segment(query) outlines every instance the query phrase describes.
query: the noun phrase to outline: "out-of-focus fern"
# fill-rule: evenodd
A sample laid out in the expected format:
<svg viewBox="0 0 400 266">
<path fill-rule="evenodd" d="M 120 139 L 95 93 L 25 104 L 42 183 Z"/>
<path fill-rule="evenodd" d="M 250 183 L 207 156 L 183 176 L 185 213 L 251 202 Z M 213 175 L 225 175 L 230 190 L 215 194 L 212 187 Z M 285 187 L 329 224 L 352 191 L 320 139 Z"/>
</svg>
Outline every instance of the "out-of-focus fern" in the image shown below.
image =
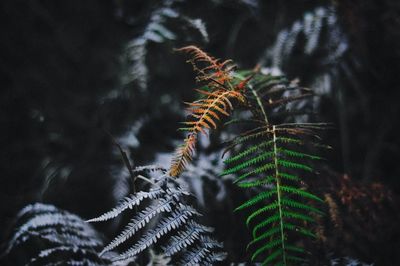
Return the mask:
<svg viewBox="0 0 400 266">
<path fill-rule="evenodd" d="M 15 232 L 9 241 L 4 255 L 9 256 L 17 256 L 20 250 L 32 250 L 31 257 L 27 257 L 26 265 L 111 265 L 111 261 L 106 257 L 102 258 L 97 255 L 97 250 L 103 246 L 103 242 L 98 233 L 89 225 L 76 215 L 61 210 L 51 205 L 47 205 L 38 203 L 27 206 L 19 212 L 16 221 L 16 227 Z M 18 260 L 22 262 L 20 257 Z"/>
<path fill-rule="evenodd" d="M 107 252 L 113 250 L 133 237 L 141 230 L 146 227 L 148 228 L 131 247 L 118 256 L 114 257 L 113 261 L 123 260 L 137 256 L 145 250 L 159 242 L 165 242 L 161 247 L 164 254 L 174 259 L 174 261 L 181 260 L 188 260 L 188 265 L 194 265 L 198 264 L 207 265 L 223 259 L 223 253 L 217 251 L 223 246 L 207 236 L 213 229 L 201 225 L 194 221 L 196 216 L 200 215 L 194 208 L 184 203 L 186 198 L 189 194 L 167 175 L 165 174 L 166 170 L 160 169 L 163 174 L 157 178 L 155 183 L 146 177 L 140 175 L 140 177 L 153 183 L 152 188 L 148 192 L 141 191 L 123 200 L 113 209 L 96 218 L 89 220 L 89 222 L 107 221 L 114 218 L 129 208 L 135 207 L 142 208 L 131 220 L 121 233 L 110 242 L 102 251 L 99 255 L 103 255 Z M 138 167 L 137 171 L 146 171 L 155 167 Z M 144 199 L 150 200 L 149 204 L 144 207 Z"/>
<path fill-rule="evenodd" d="M 125 57 L 128 61 L 128 72 L 123 77 L 122 84 L 124 85 L 135 82 L 142 93 L 147 89 L 149 72 L 146 60 L 148 52 L 148 43 L 164 43 L 176 41 L 178 37 L 176 28 L 180 29 L 184 26 L 193 29 L 200 34 L 204 42 L 208 42 L 208 34 L 204 22 L 198 18 L 193 18 L 185 15 L 178 9 L 174 5 L 176 1 L 166 0 L 158 8 L 154 9 L 142 33 L 128 42 L 125 51 Z M 173 21 L 180 27 L 171 27 L 167 24 Z"/>
<path fill-rule="evenodd" d="M 305 261 L 302 255 L 307 252 L 301 247 L 296 245 L 294 234 L 307 237 L 315 237 L 314 233 L 307 227 L 308 223 L 314 222 L 314 217 L 310 213 L 323 214 L 309 203 L 313 201 L 322 201 L 319 197 L 305 190 L 304 183 L 304 176 L 308 173 L 313 172 L 313 166 L 307 162 L 320 159 L 318 156 L 312 155 L 303 151 L 307 136 L 315 136 L 314 130 L 322 128 L 323 124 L 305 124 L 284 122 L 288 117 L 273 119 L 282 122 L 277 124 L 266 114 L 278 106 L 285 106 L 289 103 L 310 96 L 310 92 L 306 90 L 302 92 L 302 88 L 295 86 L 286 86 L 284 82 L 278 80 L 272 76 L 257 74 L 249 85 L 249 94 L 247 98 L 254 117 L 248 121 L 256 124 L 253 128 L 233 140 L 229 149 L 239 144 L 243 148 L 224 162 L 229 166 L 221 175 L 236 175 L 235 183 L 243 189 L 260 188 L 257 194 L 235 209 L 238 211 L 247 210 L 249 214 L 246 221 L 247 226 L 252 227 L 252 239 L 247 248 L 253 250 L 251 260 L 262 260 L 264 265 L 282 265 L 297 264 Z M 299 94 L 291 97 L 281 97 L 287 90 L 300 90 Z M 287 116 L 291 116 L 288 110 L 283 109 Z"/>
<path fill-rule="evenodd" d="M 267 49 L 264 56 L 261 60 L 261 65 L 267 65 L 280 70 L 289 63 L 293 56 L 294 52 L 302 49 L 305 56 L 311 56 L 319 53 L 324 57 L 319 61 L 321 65 L 335 64 L 348 50 L 348 42 L 347 38 L 339 26 L 335 8 L 331 7 L 319 7 L 312 11 L 305 13 L 302 19 L 294 22 L 291 27 L 280 31 L 273 46 Z M 306 41 L 301 41 L 303 37 Z"/>
</svg>

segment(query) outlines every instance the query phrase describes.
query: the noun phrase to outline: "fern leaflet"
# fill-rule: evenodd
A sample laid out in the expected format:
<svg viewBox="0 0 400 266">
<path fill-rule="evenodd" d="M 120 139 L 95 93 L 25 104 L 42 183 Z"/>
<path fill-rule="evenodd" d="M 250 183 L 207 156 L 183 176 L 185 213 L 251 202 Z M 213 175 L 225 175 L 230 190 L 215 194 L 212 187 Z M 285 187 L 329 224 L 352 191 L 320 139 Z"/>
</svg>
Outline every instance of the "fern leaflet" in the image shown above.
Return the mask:
<svg viewBox="0 0 400 266">
<path fill-rule="evenodd" d="M 94 222 L 107 220 L 112 218 L 116 213 L 121 214 L 133 204 L 142 210 L 136 213 L 124 230 L 107 245 L 99 255 L 104 256 L 110 251 L 129 240 L 140 232 L 140 237 L 129 249 L 116 256 L 113 256 L 112 261 L 118 262 L 135 257 L 151 246 L 158 243 L 161 238 L 166 238 L 167 245 L 162 246 L 165 256 L 179 260 L 188 257 L 192 250 L 202 248 L 202 255 L 197 258 L 200 263 L 211 264 L 224 258 L 218 251 L 222 245 L 206 236 L 212 231 L 212 229 L 199 224 L 194 221 L 194 217 L 201 215 L 194 208 L 184 203 L 186 196 L 190 194 L 184 190 L 169 176 L 164 174 L 155 178 L 156 183 L 152 183 L 154 187 L 148 192 L 141 191 L 131 196 L 120 204 L 110 212 L 101 215 L 102 219 L 97 218 L 89 220 Z M 145 201 L 140 199 L 145 198 L 150 200 L 149 204 L 143 207 Z M 203 250 L 203 242 L 208 245 Z M 140 167 L 140 169 L 148 169 L 145 167 Z M 154 227 L 149 226 L 155 223 Z"/>
</svg>

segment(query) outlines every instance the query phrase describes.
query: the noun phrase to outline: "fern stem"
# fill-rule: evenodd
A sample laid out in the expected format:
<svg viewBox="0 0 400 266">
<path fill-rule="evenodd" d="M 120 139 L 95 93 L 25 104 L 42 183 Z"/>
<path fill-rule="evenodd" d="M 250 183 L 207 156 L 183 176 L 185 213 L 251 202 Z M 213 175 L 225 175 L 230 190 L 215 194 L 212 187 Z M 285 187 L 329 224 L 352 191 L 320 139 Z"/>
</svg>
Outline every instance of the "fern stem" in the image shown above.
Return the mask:
<svg viewBox="0 0 400 266">
<path fill-rule="evenodd" d="M 269 123 L 267 115 L 263 105 L 261 99 L 256 91 L 257 90 L 254 90 L 252 86 L 249 86 L 250 89 L 252 93 L 256 99 L 257 103 L 259 106 L 264 118 L 264 122 L 265 121 L 268 126 L 269 124 Z"/>
<path fill-rule="evenodd" d="M 278 157 L 278 152 L 276 142 L 276 135 L 275 126 L 274 124 L 272 128 L 273 136 L 273 150 L 274 156 L 275 172 L 276 182 L 277 198 L 278 208 L 280 220 L 280 229 L 281 237 L 282 253 L 283 265 L 286 265 L 285 239 L 284 230 L 283 217 L 282 208 L 281 197 L 280 180 L 278 160 L 277 155 Z"/>
</svg>

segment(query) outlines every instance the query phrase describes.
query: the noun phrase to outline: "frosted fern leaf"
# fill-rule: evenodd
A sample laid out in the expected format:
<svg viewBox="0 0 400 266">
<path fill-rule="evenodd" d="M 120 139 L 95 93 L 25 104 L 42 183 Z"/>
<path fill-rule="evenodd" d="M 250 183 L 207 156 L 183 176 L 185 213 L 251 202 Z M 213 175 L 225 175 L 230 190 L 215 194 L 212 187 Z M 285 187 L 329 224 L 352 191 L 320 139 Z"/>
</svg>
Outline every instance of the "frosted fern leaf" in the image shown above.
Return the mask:
<svg viewBox="0 0 400 266">
<path fill-rule="evenodd" d="M 171 239 L 166 246 L 163 247 L 164 252 L 167 256 L 171 256 L 175 254 L 188 246 L 192 244 L 198 239 L 199 239 L 202 234 L 206 232 L 213 232 L 212 228 L 209 228 L 198 224 L 192 221 L 190 221 L 183 231 L 179 231 L 176 236 L 172 236 Z"/>
<path fill-rule="evenodd" d="M 61 210 L 51 205 L 37 203 L 24 207 L 18 214 L 16 218 L 14 232 L 7 244 L 7 247 L 3 255 L 9 256 L 13 262 L 12 256 L 19 254 L 21 250 L 26 250 L 27 246 L 32 251 L 30 256 L 26 256 L 17 259 L 24 265 L 110 265 L 111 261 L 106 258 L 100 258 L 96 251 L 103 246 L 103 242 L 99 235 L 91 226 L 86 223 L 79 217 L 66 211 Z"/>
<path fill-rule="evenodd" d="M 134 196 L 129 197 L 136 205 L 138 211 L 120 234 L 111 241 L 103 250 L 99 255 L 110 257 L 114 264 L 129 259 L 134 258 L 139 254 L 157 244 L 161 238 L 166 238 L 161 241 L 168 244 L 162 247 L 163 253 L 166 257 L 174 263 L 180 262 L 179 260 L 188 255 L 189 249 L 192 250 L 202 248 L 206 262 L 218 261 L 223 257 L 220 251 L 222 247 L 218 242 L 213 240 L 208 236 L 213 230 L 213 229 L 194 222 L 194 218 L 201 215 L 194 208 L 186 204 L 186 198 L 191 194 L 180 187 L 177 181 L 165 175 L 165 172 L 161 171 L 163 175 L 153 178 L 152 185 L 154 188 L 149 191 L 157 191 L 156 196 L 151 197 L 147 196 L 149 201 L 140 200 L 136 202 L 137 199 L 144 197 L 148 192 L 139 192 Z M 118 255 L 110 255 L 111 251 L 132 238 L 139 233 L 141 237 L 127 250 Z M 130 203 L 124 202 L 110 212 L 102 215 L 99 217 L 115 217 L 114 214 L 123 212 Z M 153 169 L 152 167 L 139 167 L 136 169 L 145 170 Z M 101 221 L 104 219 L 92 219 L 88 221 Z"/>
<path fill-rule="evenodd" d="M 107 212 L 100 216 L 89 220 L 86 222 L 95 222 L 106 221 L 112 219 L 116 217 L 124 211 L 128 209 L 132 209 L 134 206 L 138 206 L 142 200 L 147 199 L 145 198 L 153 199 L 157 198 L 162 192 L 162 190 L 161 189 L 157 189 L 149 192 L 138 192 L 137 194 L 127 197 L 116 206 L 118 207 L 113 208 L 111 211 Z"/>
<path fill-rule="evenodd" d="M 173 204 L 173 198 L 171 197 L 168 199 L 161 199 L 157 201 L 138 214 L 136 218 L 133 218 L 120 235 L 115 238 L 111 243 L 104 248 L 100 254 L 101 255 L 108 251 L 113 249 L 133 236 L 137 231 L 145 226 L 150 220 L 152 218 L 159 213 L 164 212 L 171 212 L 171 204 Z"/>
</svg>

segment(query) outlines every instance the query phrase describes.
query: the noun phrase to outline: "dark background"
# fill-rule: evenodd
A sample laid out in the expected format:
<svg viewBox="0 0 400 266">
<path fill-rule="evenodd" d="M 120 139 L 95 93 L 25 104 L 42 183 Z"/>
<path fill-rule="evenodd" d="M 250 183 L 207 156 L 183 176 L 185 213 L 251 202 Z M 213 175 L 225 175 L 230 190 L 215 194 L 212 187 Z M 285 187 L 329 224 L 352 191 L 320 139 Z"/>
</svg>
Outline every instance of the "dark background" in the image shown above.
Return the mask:
<svg viewBox="0 0 400 266">
<path fill-rule="evenodd" d="M 129 152 L 134 165 L 153 163 L 159 154 L 171 153 L 181 136 L 176 129 L 184 118 L 183 101 L 193 100 L 194 77 L 183 56 L 173 53 L 173 48 L 189 44 L 196 44 L 218 58 L 232 58 L 240 67 L 251 68 L 261 61 L 268 67 L 272 63 L 264 55 L 274 44 L 280 32 L 321 7 L 334 13 L 337 19 L 334 26 L 321 26 L 320 37 L 312 53 L 304 53 L 307 35 L 297 38 L 290 56 L 282 61 L 281 70 L 291 79 L 300 78 L 301 84 L 313 87 L 316 78 L 327 74 L 330 78 L 330 91 L 321 95 L 317 105 L 321 118 L 335 124 L 335 129 L 328 132 L 324 141 L 334 147 L 324 167 L 325 178 L 313 184 L 322 193 L 332 193 L 342 209 L 343 222 L 342 237 L 337 236 L 336 228 L 326 228 L 328 237 L 324 251 L 339 256 L 349 256 L 378 265 L 397 265 L 399 258 L 398 207 L 397 195 L 400 190 L 399 140 L 398 136 L 400 53 L 400 4 L 397 0 L 311 1 L 302 0 L 182 1 L 104 1 L 2 0 L 0 4 L 0 212 L 0 241 L 5 241 L 12 228 L 12 220 L 20 208 L 35 201 L 51 203 L 86 218 L 93 217 L 111 207 L 129 191 L 130 184 L 120 157 L 107 131 Z M 224 204 L 210 201 L 204 211 L 210 215 L 209 225 L 216 227 L 218 236 L 232 253 L 229 258 L 234 261 L 246 260 L 242 245 L 237 245 L 245 236 L 231 235 L 238 226 L 224 227 Z M 177 16 L 167 17 L 162 23 L 166 28 L 159 39 L 146 39 L 143 56 L 129 45 L 142 38 L 159 9 L 166 6 L 175 10 Z M 325 59 L 335 51 L 334 44 L 344 41 L 348 48 L 337 58 L 327 63 Z M 206 36 L 189 23 L 189 19 L 201 19 L 207 30 Z M 98 228 L 110 236 L 115 235 L 115 227 L 105 225 Z M 138 56 L 147 69 L 147 75 L 135 73 L 139 67 Z M 341 31 L 333 37 L 332 27 Z M 383 196 L 381 200 L 371 200 L 375 195 Z"/>
</svg>

